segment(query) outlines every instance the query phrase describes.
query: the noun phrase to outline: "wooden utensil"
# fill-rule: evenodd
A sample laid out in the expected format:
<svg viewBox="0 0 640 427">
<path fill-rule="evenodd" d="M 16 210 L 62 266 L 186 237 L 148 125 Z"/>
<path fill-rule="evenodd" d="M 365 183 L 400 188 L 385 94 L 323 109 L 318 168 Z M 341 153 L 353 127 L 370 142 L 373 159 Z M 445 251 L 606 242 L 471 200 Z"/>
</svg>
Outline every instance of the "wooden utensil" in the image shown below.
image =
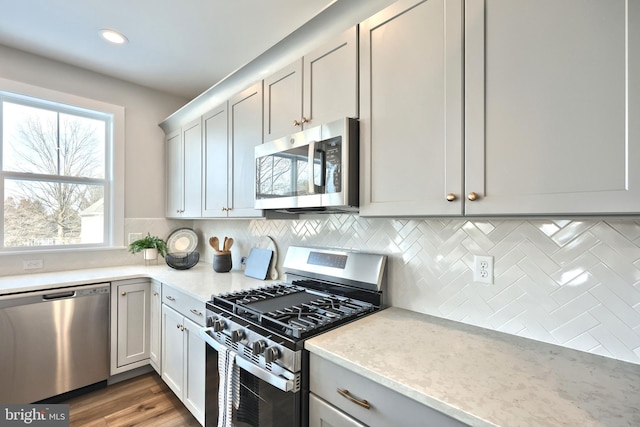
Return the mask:
<svg viewBox="0 0 640 427">
<path fill-rule="evenodd" d="M 233 238 L 225 238 L 225 241 L 223 249 L 225 251 L 230 251 L 232 246 L 234 242 Z"/>
<path fill-rule="evenodd" d="M 219 241 L 218 237 L 212 237 L 209 239 L 209 243 L 210 245 L 216 252 L 220 252 L 219 245 Z"/>
</svg>

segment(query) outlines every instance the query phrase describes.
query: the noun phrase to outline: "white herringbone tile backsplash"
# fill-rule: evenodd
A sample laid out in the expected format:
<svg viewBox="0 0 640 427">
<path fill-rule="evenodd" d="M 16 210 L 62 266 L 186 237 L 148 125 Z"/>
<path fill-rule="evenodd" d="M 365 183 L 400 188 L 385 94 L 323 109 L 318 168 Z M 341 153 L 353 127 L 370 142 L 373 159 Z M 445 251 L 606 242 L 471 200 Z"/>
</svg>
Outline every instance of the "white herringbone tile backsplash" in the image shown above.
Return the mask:
<svg viewBox="0 0 640 427">
<path fill-rule="evenodd" d="M 228 235 L 240 242 L 239 251 L 246 251 L 262 236 L 273 236 L 282 255 L 292 243 L 371 251 L 389 255 L 387 301 L 391 305 L 631 362 L 640 364 L 640 220 L 516 220 L 410 219 L 406 220 L 361 218 L 355 215 L 346 214 L 309 217 L 297 220 L 196 221 L 194 225 L 204 236 Z M 494 255 L 495 285 L 473 283 L 473 255 Z M 212 256 L 207 247 L 204 260 Z"/>
</svg>

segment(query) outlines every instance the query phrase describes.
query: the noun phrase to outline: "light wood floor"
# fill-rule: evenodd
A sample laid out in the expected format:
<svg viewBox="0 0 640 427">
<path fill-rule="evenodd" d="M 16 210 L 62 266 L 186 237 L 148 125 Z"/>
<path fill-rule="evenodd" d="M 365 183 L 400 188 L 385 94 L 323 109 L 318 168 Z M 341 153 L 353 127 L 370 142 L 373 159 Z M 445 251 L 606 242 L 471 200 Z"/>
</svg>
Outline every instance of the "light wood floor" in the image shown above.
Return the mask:
<svg viewBox="0 0 640 427">
<path fill-rule="evenodd" d="M 168 427 L 201 426 L 156 373 L 148 373 L 135 378 L 112 385 L 105 388 L 82 395 L 61 403 L 70 404 L 70 427 L 112 427 L 137 426 Z"/>
</svg>

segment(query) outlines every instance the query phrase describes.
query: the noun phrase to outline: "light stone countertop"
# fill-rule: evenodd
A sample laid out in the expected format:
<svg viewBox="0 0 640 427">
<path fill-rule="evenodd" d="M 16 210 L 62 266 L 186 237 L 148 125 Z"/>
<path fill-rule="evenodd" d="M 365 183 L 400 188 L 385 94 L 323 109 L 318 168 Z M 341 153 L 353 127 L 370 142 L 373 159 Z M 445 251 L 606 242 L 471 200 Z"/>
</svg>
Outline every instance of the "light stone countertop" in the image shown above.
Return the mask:
<svg viewBox="0 0 640 427">
<path fill-rule="evenodd" d="M 263 286 L 275 281 L 264 281 L 244 276 L 243 271 L 233 271 L 226 273 L 215 273 L 210 263 L 201 262 L 189 270 L 176 270 L 171 268 L 159 259 L 159 265 L 149 266 L 137 265 L 86 269 L 0 277 L 0 296 L 8 294 L 57 288 L 87 284 L 138 278 L 151 278 L 181 290 L 202 301 L 209 301 L 212 294 L 219 294 Z"/>
<path fill-rule="evenodd" d="M 392 307 L 307 340 L 304 345 L 309 351 L 461 421 L 473 426 L 640 426 L 640 366 L 595 355 Z"/>
</svg>

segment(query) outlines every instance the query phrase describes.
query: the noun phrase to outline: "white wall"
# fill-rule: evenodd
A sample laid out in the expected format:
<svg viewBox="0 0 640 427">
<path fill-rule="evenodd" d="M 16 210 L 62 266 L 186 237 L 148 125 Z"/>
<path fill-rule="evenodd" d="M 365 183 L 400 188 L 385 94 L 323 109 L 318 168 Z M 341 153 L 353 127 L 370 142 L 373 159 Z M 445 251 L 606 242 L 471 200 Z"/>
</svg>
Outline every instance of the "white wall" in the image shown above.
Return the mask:
<svg viewBox="0 0 640 427">
<path fill-rule="evenodd" d="M 240 268 L 239 260 L 267 234 L 275 238 L 280 254 L 280 262 L 289 245 L 294 244 L 354 249 L 389 254 L 387 298 L 390 305 L 635 363 L 640 364 L 640 219 L 547 219 L 525 220 L 500 218 L 477 220 L 458 218 L 396 220 L 379 218 L 361 218 L 355 215 L 317 215 L 296 220 L 194 221 L 194 226 L 206 243 L 209 236 L 234 237 L 232 252 L 235 270 Z M 489 254 L 495 257 L 495 285 L 474 284 L 472 275 L 473 256 Z M 203 243 L 201 259 L 211 262 L 213 251 Z"/>
<path fill-rule="evenodd" d="M 165 194 L 164 189 L 164 133 L 158 125 L 164 119 L 185 104 L 188 100 L 51 60 L 0 45 L 0 78 L 17 81 L 31 85 L 122 106 L 125 110 L 125 244 L 129 232 L 155 232 L 165 237 L 176 225 L 164 219 Z M 43 258 L 45 268 L 33 272 L 41 272 L 141 262 L 123 249 L 105 251 L 83 251 L 78 253 L 54 254 L 43 254 L 36 257 L 27 255 L 0 255 L 0 275 L 23 274 L 22 259 Z"/>
</svg>

